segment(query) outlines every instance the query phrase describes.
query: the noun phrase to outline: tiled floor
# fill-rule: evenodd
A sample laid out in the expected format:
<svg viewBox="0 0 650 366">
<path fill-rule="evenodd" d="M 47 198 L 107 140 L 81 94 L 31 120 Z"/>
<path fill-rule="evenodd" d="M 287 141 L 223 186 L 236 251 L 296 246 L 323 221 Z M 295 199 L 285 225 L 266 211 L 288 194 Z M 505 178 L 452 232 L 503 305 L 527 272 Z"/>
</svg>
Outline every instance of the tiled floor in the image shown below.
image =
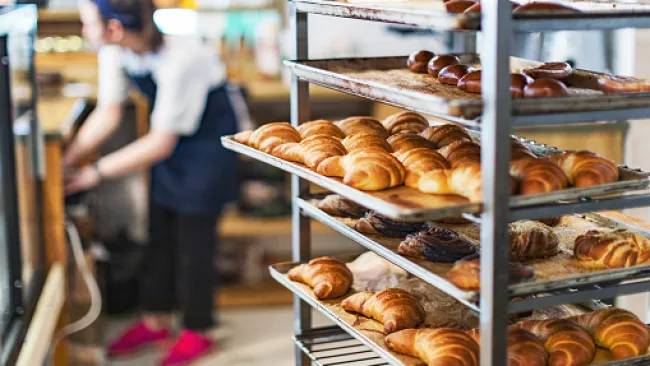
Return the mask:
<svg viewBox="0 0 650 366">
<path fill-rule="evenodd" d="M 221 342 L 218 350 L 213 354 L 206 357 L 191 366 L 257 366 L 287 366 L 292 364 L 294 359 L 294 352 L 293 343 L 290 338 L 292 334 L 293 316 L 291 307 L 271 307 L 269 308 L 251 308 L 236 310 L 224 310 L 221 314 L 220 318 L 225 327 L 228 337 Z M 156 361 L 161 357 L 162 351 L 152 351 L 147 353 L 143 353 L 132 359 L 110 361 L 107 365 L 116 366 L 142 366 L 157 365 Z M 135 318 L 114 318 L 109 321 L 106 339 L 111 339 Z M 319 314 L 315 314 L 314 321 L 316 325 L 323 325 L 330 324 Z"/>
</svg>

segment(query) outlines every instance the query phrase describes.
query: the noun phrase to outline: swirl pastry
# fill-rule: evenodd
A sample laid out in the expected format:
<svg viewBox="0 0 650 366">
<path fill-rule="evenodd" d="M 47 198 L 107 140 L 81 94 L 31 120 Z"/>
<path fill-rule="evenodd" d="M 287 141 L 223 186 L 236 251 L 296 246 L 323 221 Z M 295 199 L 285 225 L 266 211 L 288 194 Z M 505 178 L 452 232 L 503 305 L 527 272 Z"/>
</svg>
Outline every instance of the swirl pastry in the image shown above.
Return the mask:
<svg viewBox="0 0 650 366">
<path fill-rule="evenodd" d="M 474 244 L 463 238 L 457 232 L 441 227 L 432 227 L 425 231 L 409 234 L 403 242 L 399 245 L 398 250 L 399 254 L 415 258 L 424 259 L 436 262 L 454 262 L 463 258 L 477 253 L 477 248 Z"/>
<path fill-rule="evenodd" d="M 356 223 L 354 229 L 365 234 L 402 238 L 411 233 L 419 231 L 427 227 L 424 223 L 412 222 L 403 222 L 395 221 L 374 212 L 370 212 Z"/>
<path fill-rule="evenodd" d="M 420 135 L 433 143 L 438 149 L 457 141 L 473 141 L 465 129 L 459 126 L 451 124 L 446 124 L 444 125 L 432 126 L 428 127 L 420 133 Z"/>
<path fill-rule="evenodd" d="M 418 134 L 429 126 L 428 120 L 420 114 L 409 111 L 404 111 L 392 115 L 386 118 L 382 123 L 384 127 L 388 132 L 389 134 L 394 135 L 400 133 Z"/>
<path fill-rule="evenodd" d="M 647 263 L 650 258 L 650 240 L 642 235 L 626 230 L 623 229 L 609 232 L 591 230 L 575 239 L 574 257 L 587 267 L 602 269 L 607 268 L 622 268 Z"/>
<path fill-rule="evenodd" d="M 283 144 L 290 143 L 298 143 L 301 139 L 299 132 L 288 123 L 284 122 L 273 122 L 260 127 L 251 134 L 248 141 L 249 145 L 254 148 L 269 154 L 277 147 Z"/>
<path fill-rule="evenodd" d="M 471 256 L 456 262 L 450 271 L 446 274 L 447 280 L 459 288 L 466 291 L 480 291 L 480 259 L 476 256 Z M 514 284 L 529 281 L 533 279 L 535 275 L 533 268 L 520 263 L 509 263 L 509 284 Z"/>
<path fill-rule="evenodd" d="M 362 218 L 366 214 L 368 210 L 362 206 L 337 194 L 333 194 L 327 196 L 318 203 L 317 207 L 321 210 L 332 216 L 354 218 Z"/>
<path fill-rule="evenodd" d="M 611 161 L 592 152 L 586 151 L 578 151 L 576 152 L 567 152 L 553 155 L 548 159 L 555 163 L 562 169 L 569 180 L 569 183 L 577 187 L 586 187 L 614 182 L 618 181 L 619 175 L 618 167 Z"/>
<path fill-rule="evenodd" d="M 377 135 L 361 133 L 347 136 L 342 142 L 342 143 L 348 152 L 351 152 L 358 149 L 380 149 L 384 150 L 389 153 L 393 152 L 391 147 L 388 143 L 386 139 L 378 136 Z"/>
<path fill-rule="evenodd" d="M 351 287 L 353 280 L 353 274 L 348 268 L 346 264 L 335 258 L 331 257 L 322 257 L 311 260 L 308 264 L 302 264 L 293 268 L 287 273 L 290 280 L 304 283 L 313 288 L 315 296 L 319 299 L 326 299 L 339 297 L 347 293 Z"/>
<path fill-rule="evenodd" d="M 302 139 L 305 139 L 312 136 L 320 135 L 324 135 L 336 138 L 341 139 L 345 138 L 345 134 L 335 125 L 331 122 L 326 120 L 316 120 L 314 121 L 306 122 L 297 127 L 298 132 L 299 132 Z"/>
<path fill-rule="evenodd" d="M 553 232 L 551 228 L 538 221 L 522 220 L 507 225 L 510 238 L 510 261 L 523 261 L 549 257 L 557 254 L 559 242 L 557 235 Z"/>
<path fill-rule="evenodd" d="M 338 127 L 344 132 L 346 136 L 362 133 L 369 134 L 373 134 L 384 138 L 388 138 L 389 134 L 383 126 L 379 121 L 371 117 L 350 117 L 341 121 L 335 123 Z"/>
<path fill-rule="evenodd" d="M 409 150 L 417 148 L 424 148 L 435 149 L 435 146 L 431 142 L 424 138 L 418 135 L 414 134 L 409 134 L 401 133 L 394 135 L 390 136 L 387 140 L 391 147 L 394 153 L 398 154 L 403 152 Z"/>
<path fill-rule="evenodd" d="M 404 329 L 417 327 L 424 321 L 425 315 L 424 309 L 416 297 L 408 292 L 397 288 L 390 288 L 385 290 L 375 293 L 365 291 L 354 294 L 342 301 L 341 306 L 346 311 L 359 313 L 369 318 L 375 319 L 383 324 L 385 333 L 389 334 Z"/>
</svg>

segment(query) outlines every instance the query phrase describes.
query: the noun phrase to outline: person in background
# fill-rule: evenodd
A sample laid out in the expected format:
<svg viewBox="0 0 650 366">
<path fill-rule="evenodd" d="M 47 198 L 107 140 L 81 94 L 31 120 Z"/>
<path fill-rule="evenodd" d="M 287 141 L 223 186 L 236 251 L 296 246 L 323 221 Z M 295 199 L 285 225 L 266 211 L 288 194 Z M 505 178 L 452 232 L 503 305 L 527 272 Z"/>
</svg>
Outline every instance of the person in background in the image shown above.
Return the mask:
<svg viewBox="0 0 650 366">
<path fill-rule="evenodd" d="M 129 328 L 107 347 L 109 356 L 127 356 L 139 350 L 171 339 L 171 314 L 177 304 L 176 282 L 184 329 L 161 361 L 162 365 L 185 364 L 199 358 L 213 348 L 213 339 L 209 336 L 216 325 L 213 318 L 215 268 L 216 226 L 223 205 L 237 197 L 237 166 L 235 154 L 221 147 L 220 136 L 236 133 L 237 119 L 226 84 L 226 71 L 215 50 L 195 39 L 163 37 L 153 21 L 155 6 L 151 0 L 81 0 L 80 11 L 84 36 L 99 47 L 98 56 L 99 72 L 98 105 L 66 150 L 64 160 L 66 177 L 65 188 L 67 194 L 90 189 L 105 179 L 115 178 L 150 167 L 150 252 L 145 258 L 141 291 L 144 314 L 141 320 Z M 80 162 L 108 138 L 120 123 L 122 103 L 126 100 L 131 86 L 137 87 L 149 100 L 151 107 L 150 130 L 146 135 L 90 165 L 78 167 Z"/>
</svg>

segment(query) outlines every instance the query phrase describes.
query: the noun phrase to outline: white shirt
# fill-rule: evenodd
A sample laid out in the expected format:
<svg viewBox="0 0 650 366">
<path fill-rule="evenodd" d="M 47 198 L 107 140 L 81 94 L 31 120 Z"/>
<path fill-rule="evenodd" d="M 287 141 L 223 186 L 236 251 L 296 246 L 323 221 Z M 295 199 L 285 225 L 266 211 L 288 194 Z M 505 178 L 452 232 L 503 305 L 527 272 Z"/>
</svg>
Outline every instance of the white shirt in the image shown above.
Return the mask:
<svg viewBox="0 0 650 366">
<path fill-rule="evenodd" d="M 117 46 L 103 46 L 98 52 L 98 76 L 99 80 L 98 97 L 98 104 L 113 104 L 123 102 L 128 96 L 129 91 L 132 86 L 127 74 L 145 76 L 150 74 L 157 85 L 157 94 L 151 118 L 151 126 L 164 129 L 182 135 L 192 135 L 199 127 L 210 90 L 222 84 L 226 78 L 226 70 L 215 49 L 204 44 L 195 38 L 185 37 L 166 37 L 163 46 L 155 53 L 137 54 L 128 49 Z"/>
</svg>

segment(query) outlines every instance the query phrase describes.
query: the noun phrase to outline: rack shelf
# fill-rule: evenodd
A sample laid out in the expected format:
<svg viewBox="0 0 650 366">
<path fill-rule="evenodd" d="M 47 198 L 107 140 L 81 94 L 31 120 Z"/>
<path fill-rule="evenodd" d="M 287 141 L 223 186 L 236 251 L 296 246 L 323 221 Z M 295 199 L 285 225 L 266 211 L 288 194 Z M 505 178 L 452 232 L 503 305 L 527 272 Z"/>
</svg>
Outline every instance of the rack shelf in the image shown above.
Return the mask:
<svg viewBox="0 0 650 366">
<path fill-rule="evenodd" d="M 294 342 L 312 361 L 317 366 L 340 366 L 344 365 L 365 366 L 386 366 L 391 364 L 386 362 L 365 345 L 354 338 L 337 326 L 314 329 L 293 337 Z"/>
</svg>

